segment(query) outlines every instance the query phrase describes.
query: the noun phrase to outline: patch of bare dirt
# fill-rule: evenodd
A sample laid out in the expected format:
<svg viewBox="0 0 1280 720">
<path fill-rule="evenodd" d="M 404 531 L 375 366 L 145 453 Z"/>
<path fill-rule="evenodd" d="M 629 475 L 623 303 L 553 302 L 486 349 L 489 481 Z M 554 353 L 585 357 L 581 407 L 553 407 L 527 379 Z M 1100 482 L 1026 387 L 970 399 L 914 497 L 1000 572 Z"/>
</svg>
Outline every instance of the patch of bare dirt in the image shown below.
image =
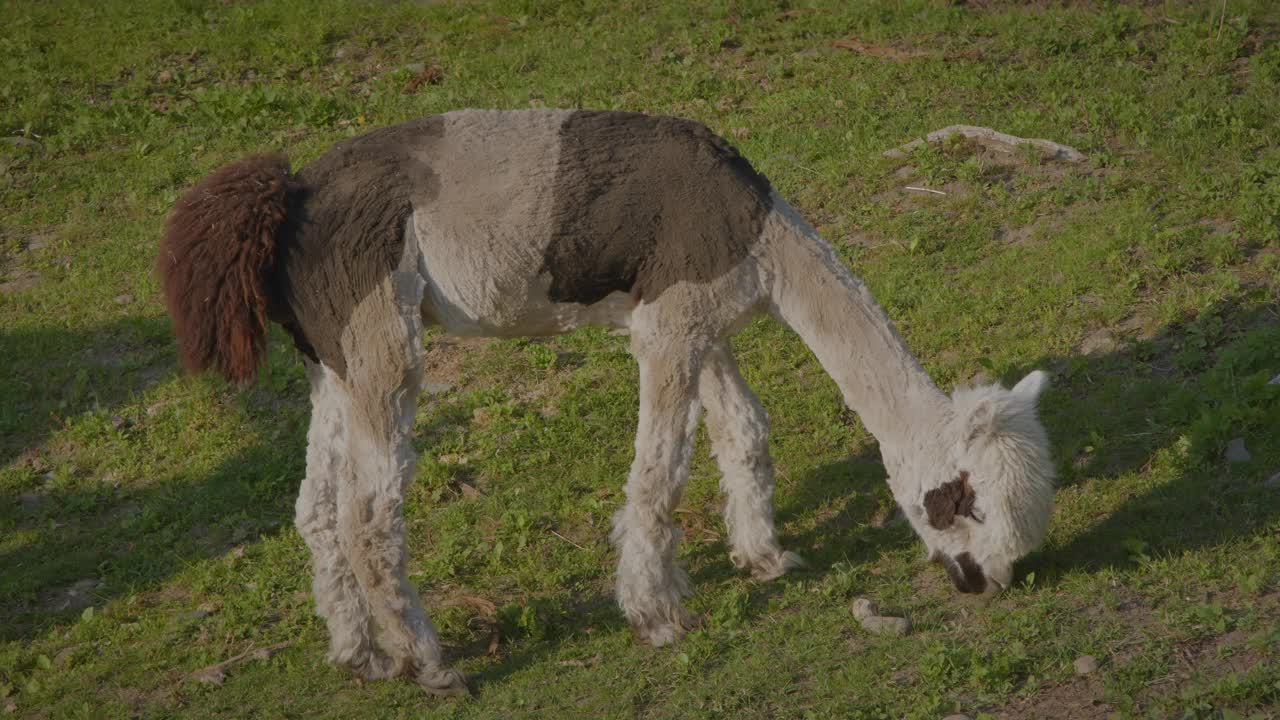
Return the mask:
<svg viewBox="0 0 1280 720">
<path fill-rule="evenodd" d="M 994 190 L 1010 195 L 1018 195 L 1064 184 L 1069 178 L 1083 176 L 1100 177 L 1110 171 L 1086 163 L 1051 159 L 1043 153 L 980 139 L 956 137 L 936 145 L 951 161 L 975 161 L 978 167 L 977 177 L 932 179 L 911 161 L 910 155 L 900 154 L 903 164 L 892 173 L 892 186 L 871 196 L 872 201 L 887 205 L 896 212 L 932 207 L 942 208 L 974 200 L 984 203 Z M 1025 226 L 1005 226 L 995 231 L 994 240 L 1009 245 L 1023 245 L 1057 230 L 1071 215 L 1087 210 L 1088 203 L 1064 206 L 1057 212 L 1040 216 Z"/>
<path fill-rule="evenodd" d="M 40 277 L 37 273 L 31 272 L 20 272 L 14 276 L 0 283 L 0 295 L 6 295 L 15 294 L 29 290 L 37 286 L 40 281 Z"/>
<path fill-rule="evenodd" d="M 907 48 L 861 41 L 855 38 L 842 38 L 831 43 L 834 47 L 851 51 L 865 56 L 897 62 L 904 62 L 916 58 L 937 56 L 938 54 L 916 48 Z"/>
<path fill-rule="evenodd" d="M 80 610 L 95 605 L 97 601 L 96 592 L 104 584 L 97 579 L 89 578 L 74 583 L 64 588 L 53 590 L 47 593 L 42 604 L 42 611 L 48 614 L 61 612 L 69 610 Z"/>
<path fill-rule="evenodd" d="M 489 338 L 476 338 L 442 335 L 432 338 L 427 342 L 424 361 L 424 374 L 426 378 L 426 391 L 430 394 L 440 394 L 456 387 L 461 383 L 465 360 L 469 353 L 484 347 L 494 341 Z"/>
<path fill-rule="evenodd" d="M 1101 680 L 1096 674 L 1076 679 L 1068 683 L 1046 689 L 1029 698 L 992 713 L 998 718 L 1036 718 L 1040 720 L 1102 720 L 1111 716 L 1113 708 L 1102 699 L 1105 691 Z"/>
</svg>

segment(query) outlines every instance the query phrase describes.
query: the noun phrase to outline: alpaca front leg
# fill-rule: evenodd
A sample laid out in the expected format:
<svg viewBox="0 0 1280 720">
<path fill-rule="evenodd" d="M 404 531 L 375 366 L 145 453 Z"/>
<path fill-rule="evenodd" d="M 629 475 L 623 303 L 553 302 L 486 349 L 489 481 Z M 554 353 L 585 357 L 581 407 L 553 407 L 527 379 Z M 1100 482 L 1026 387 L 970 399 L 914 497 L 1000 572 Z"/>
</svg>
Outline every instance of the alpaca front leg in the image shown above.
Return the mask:
<svg viewBox="0 0 1280 720">
<path fill-rule="evenodd" d="M 699 395 L 707 414 L 706 419 L 713 452 L 722 473 L 721 487 L 726 496 L 724 516 L 729 536 L 730 558 L 736 567 L 747 570 L 758 580 L 774 579 L 803 564 L 800 556 L 782 549 L 776 535 L 773 515 L 774 473 L 768 446 L 768 418 L 763 406 L 744 381 L 728 348 L 717 345 L 705 358 L 699 378 Z"/>
<path fill-rule="evenodd" d="M 635 456 L 625 488 L 626 503 L 615 517 L 612 537 L 618 548 L 617 598 L 622 611 L 641 639 L 659 647 L 681 638 L 695 623 L 681 605 L 681 599 L 689 593 L 688 575 L 674 562 L 680 533 L 671 520 L 688 474 L 692 440 L 698 418 L 694 357 L 687 349 L 660 348 L 633 337 L 633 350 L 640 365 L 640 407 Z"/>
<path fill-rule="evenodd" d="M 348 406 L 347 469 L 339 483 L 338 506 L 339 539 L 343 550 L 364 593 L 377 630 L 377 643 L 390 659 L 392 675 L 407 675 L 432 694 L 452 695 L 469 693 L 463 675 L 445 665 L 437 633 L 407 575 L 407 542 L 403 508 L 403 491 L 412 480 L 416 457 L 411 440 L 417 377 L 386 393 L 374 393 L 372 388 L 355 388 L 356 399 Z"/>
<path fill-rule="evenodd" d="M 307 362 L 307 372 L 311 385 L 312 416 L 308 436 L 306 476 L 302 484 L 296 505 L 295 524 L 311 551 L 313 574 L 312 588 L 318 614 L 325 620 L 330 636 L 329 661 L 368 680 L 383 678 L 391 673 L 391 663 L 373 641 L 372 619 L 364 594 L 341 548 L 338 536 L 337 483 L 342 470 L 344 438 L 342 408 L 330 371 L 321 365 Z"/>
</svg>

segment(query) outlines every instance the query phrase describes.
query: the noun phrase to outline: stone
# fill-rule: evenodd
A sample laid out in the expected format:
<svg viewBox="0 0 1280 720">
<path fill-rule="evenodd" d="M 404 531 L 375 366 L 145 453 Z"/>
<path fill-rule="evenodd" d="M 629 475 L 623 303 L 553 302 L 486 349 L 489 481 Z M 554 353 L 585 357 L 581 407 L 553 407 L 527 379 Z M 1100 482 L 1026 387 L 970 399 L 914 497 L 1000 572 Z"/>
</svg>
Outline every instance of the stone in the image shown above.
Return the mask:
<svg viewBox="0 0 1280 720">
<path fill-rule="evenodd" d="M 454 384 L 446 381 L 433 380 L 429 378 L 424 380 L 422 385 L 422 389 L 427 395 L 434 396 L 444 395 L 454 389 Z"/>
<path fill-rule="evenodd" d="M 1244 438 L 1235 438 L 1229 442 L 1224 454 L 1226 459 L 1233 463 L 1242 463 L 1250 461 L 1252 456 L 1245 446 Z"/>
<path fill-rule="evenodd" d="M 871 600 L 864 598 L 857 598 L 852 605 L 852 612 L 855 618 L 861 621 L 866 618 L 874 616 L 878 614 L 878 610 L 875 604 Z"/>
<path fill-rule="evenodd" d="M 1104 328 L 1093 331 L 1085 337 L 1081 344 L 1080 349 L 1081 353 L 1087 355 L 1108 353 L 1116 349 L 1118 344 L 1110 331 Z"/>
<path fill-rule="evenodd" d="M 910 629 L 910 622 L 904 618 L 881 616 L 866 617 L 860 621 L 863 628 L 874 634 L 901 637 L 907 635 Z"/>
<path fill-rule="evenodd" d="M 1085 655 L 1078 658 L 1074 661 L 1073 666 L 1075 673 L 1082 676 L 1090 674 L 1096 671 L 1100 665 L 1094 656 Z"/>
</svg>

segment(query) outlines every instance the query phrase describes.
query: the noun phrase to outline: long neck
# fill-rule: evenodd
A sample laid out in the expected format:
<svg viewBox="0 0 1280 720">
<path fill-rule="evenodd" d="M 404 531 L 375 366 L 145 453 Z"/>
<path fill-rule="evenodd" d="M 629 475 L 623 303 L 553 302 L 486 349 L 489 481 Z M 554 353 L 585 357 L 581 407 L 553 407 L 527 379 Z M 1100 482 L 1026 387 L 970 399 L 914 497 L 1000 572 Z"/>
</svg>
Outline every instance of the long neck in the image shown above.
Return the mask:
<svg viewBox="0 0 1280 720">
<path fill-rule="evenodd" d="M 775 197 L 775 210 L 770 219 L 762 265 L 769 275 L 773 314 L 800 335 L 839 387 L 847 405 L 857 413 L 866 427 L 878 439 L 896 496 L 908 478 L 898 477 L 897 468 L 913 454 L 941 446 L 937 436 L 950 414 L 950 401 L 936 386 L 907 347 L 882 307 L 876 302 L 864 285 L 841 263 L 833 249 L 786 204 Z"/>
</svg>

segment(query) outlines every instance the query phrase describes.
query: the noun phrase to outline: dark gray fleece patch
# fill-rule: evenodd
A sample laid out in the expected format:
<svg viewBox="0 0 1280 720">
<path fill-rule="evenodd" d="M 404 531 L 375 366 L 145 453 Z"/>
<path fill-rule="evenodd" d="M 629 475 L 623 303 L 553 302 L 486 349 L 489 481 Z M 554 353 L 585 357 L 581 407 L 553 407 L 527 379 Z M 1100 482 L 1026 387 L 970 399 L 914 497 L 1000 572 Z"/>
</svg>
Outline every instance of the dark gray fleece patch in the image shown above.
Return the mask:
<svg viewBox="0 0 1280 720">
<path fill-rule="evenodd" d="M 610 111 L 580 111 L 571 114 L 562 125 L 550 243 L 545 250 L 542 272 L 551 275 L 550 300 L 591 305 L 617 290 L 650 302 L 677 281 L 704 282 L 716 278 L 742 261 L 758 238 L 771 207 L 770 184 L 731 146 L 702 125 L 689 120 Z"/>
<path fill-rule="evenodd" d="M 431 156 L 431 148 L 444 137 L 444 120 L 438 116 L 384 128 L 339 143 L 296 174 L 302 189 L 296 194 L 289 211 L 289 225 L 280 234 L 273 284 L 278 293 L 272 318 L 283 325 L 292 335 L 300 350 L 345 378 L 347 364 L 338 341 L 355 307 L 396 268 L 402 256 L 406 222 L 415 204 L 431 200 L 439 193 L 439 178 L 423 159 Z"/>
</svg>

